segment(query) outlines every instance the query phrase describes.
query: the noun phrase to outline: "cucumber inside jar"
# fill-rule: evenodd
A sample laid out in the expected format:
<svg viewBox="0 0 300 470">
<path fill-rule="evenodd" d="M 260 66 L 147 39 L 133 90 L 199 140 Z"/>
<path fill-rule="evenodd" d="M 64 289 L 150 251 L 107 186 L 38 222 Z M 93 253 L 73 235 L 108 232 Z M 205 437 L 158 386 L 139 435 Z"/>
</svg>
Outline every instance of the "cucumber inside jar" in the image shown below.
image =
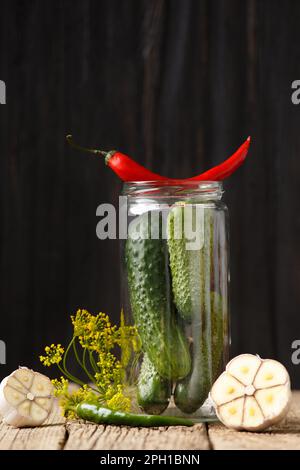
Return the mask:
<svg viewBox="0 0 300 470">
<path fill-rule="evenodd" d="M 162 212 L 149 211 L 141 215 L 134 220 L 134 224 L 130 229 L 126 243 L 125 254 L 130 303 L 134 321 L 137 327 L 142 343 L 142 348 L 160 376 L 166 379 L 175 380 L 185 377 L 191 370 L 191 361 L 187 339 L 177 320 L 177 317 L 171 296 L 167 243 L 162 234 Z M 153 238 L 153 234 L 156 230 L 157 238 Z"/>
<path fill-rule="evenodd" d="M 220 370 L 223 352 L 223 300 L 219 293 L 212 291 L 215 279 L 215 251 L 214 253 L 216 213 L 209 208 L 203 207 L 199 213 L 203 219 L 198 228 L 202 233 L 202 246 L 194 250 L 187 249 L 187 240 L 185 235 L 177 240 L 175 236 L 175 226 L 182 223 L 182 233 L 186 234 L 184 223 L 190 222 L 189 216 L 196 220 L 197 205 L 191 205 L 191 211 L 185 211 L 187 205 L 175 206 L 170 212 L 168 220 L 168 242 L 172 282 L 172 287 L 175 303 L 183 319 L 190 324 L 191 340 L 192 369 L 189 375 L 182 380 L 177 382 L 174 393 L 174 400 L 177 407 L 185 413 L 192 413 L 201 407 L 207 397 L 211 387 Z"/>
<path fill-rule="evenodd" d="M 214 211 L 207 208 L 201 211 L 200 230 L 202 234 L 202 241 L 198 249 L 188 250 L 184 231 L 181 239 L 174 238 L 174 226 L 182 221 L 182 212 L 185 206 L 173 206 L 169 212 L 167 220 L 167 242 L 161 232 L 162 223 L 161 214 L 157 217 L 149 217 L 153 211 L 147 212 L 136 218 L 135 225 L 138 230 L 138 236 L 128 237 L 125 253 L 130 300 L 133 317 L 141 338 L 144 355 L 137 386 L 138 403 L 143 411 L 154 414 L 160 414 L 168 407 L 173 386 L 175 404 L 182 412 L 192 413 L 201 407 L 207 397 L 212 384 L 219 372 L 222 360 L 224 323 L 223 318 L 223 301 L 221 295 L 214 290 L 216 273 L 214 263 L 215 237 L 214 230 L 215 218 Z M 159 223 L 159 239 L 151 239 L 151 228 L 154 223 Z"/>
<path fill-rule="evenodd" d="M 137 395 L 138 403 L 140 407 L 145 413 L 154 414 L 161 414 L 168 406 L 170 401 L 172 389 L 172 381 L 165 379 L 160 376 L 148 357 L 145 353 L 141 366 L 139 377 L 138 376 Z"/>
<path fill-rule="evenodd" d="M 221 304 L 222 300 L 219 294 L 212 292 L 210 295 L 210 304 L 203 307 L 206 320 L 200 321 L 196 319 L 193 322 L 193 334 L 191 347 L 192 365 L 191 373 L 187 377 L 176 383 L 174 394 L 174 401 L 177 407 L 184 413 L 192 413 L 199 409 L 205 401 L 212 386 L 220 371 L 220 367 L 222 359 L 223 341 L 223 320 Z"/>
</svg>

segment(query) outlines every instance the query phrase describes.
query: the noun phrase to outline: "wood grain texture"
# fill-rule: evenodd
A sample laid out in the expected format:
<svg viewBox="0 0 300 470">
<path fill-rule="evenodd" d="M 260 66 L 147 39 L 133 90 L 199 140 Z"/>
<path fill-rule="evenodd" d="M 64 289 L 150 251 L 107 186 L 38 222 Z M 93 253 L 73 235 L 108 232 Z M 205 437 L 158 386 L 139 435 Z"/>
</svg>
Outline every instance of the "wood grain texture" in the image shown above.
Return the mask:
<svg viewBox="0 0 300 470">
<path fill-rule="evenodd" d="M 105 311 L 116 321 L 120 313 L 118 240 L 98 241 L 95 234 L 97 206 L 103 202 L 116 203 L 122 185 L 101 160 L 89 157 L 68 148 L 64 136 L 71 131 L 80 143 L 107 149 L 118 148 L 155 171 L 175 177 L 188 177 L 218 163 L 237 148 L 249 134 L 253 138 L 248 162 L 225 185 L 225 198 L 231 213 L 231 280 L 232 354 L 249 352 L 282 360 L 291 373 L 293 386 L 300 388 L 300 371 L 291 362 L 291 342 L 299 336 L 300 274 L 300 204 L 299 191 L 300 169 L 300 107 L 291 103 L 291 82 L 299 78 L 300 47 L 300 1 L 249 0 L 87 0 L 36 1 L 0 0 L 0 77 L 7 85 L 7 105 L 0 105 L 0 307 L 2 314 L 0 338 L 7 343 L 7 366 L 1 366 L 0 379 L 20 364 L 40 368 L 38 357 L 44 345 L 56 341 L 65 344 L 70 331 L 69 315 L 80 307 Z"/>
<path fill-rule="evenodd" d="M 67 425 L 68 433 L 68 439 L 65 446 L 65 450 L 72 450 L 76 449 L 87 450 L 91 449 L 96 450 L 159 450 L 168 450 L 172 449 L 183 450 L 209 450 L 209 444 L 205 424 L 198 424 L 191 428 L 179 427 L 157 428 L 134 428 L 110 426 L 100 426 L 89 424 L 84 425 L 77 423 Z"/>
<path fill-rule="evenodd" d="M 41 427 L 17 429 L 8 426 L 4 424 L 0 424 L 0 450 L 59 450 L 63 448 L 67 437 L 65 424 L 65 420 L 61 417 L 60 410 L 56 406 L 47 421 Z"/>
<path fill-rule="evenodd" d="M 197 424 L 191 428 L 179 427 L 157 428 L 135 428 L 112 426 L 103 426 L 85 422 L 65 422 L 60 415 L 58 408 L 55 408 L 46 424 L 40 427 L 24 429 L 14 429 L 0 423 L 0 450 L 14 449 L 19 450 L 41 450 L 46 449 L 57 450 L 61 449 L 68 450 L 199 450 L 249 450 L 260 449 L 264 450 L 279 449 L 295 449 L 300 450 L 300 391 L 293 393 L 292 406 L 286 419 L 279 425 L 271 428 L 265 432 L 258 433 L 238 432 L 227 429 L 222 425 L 215 423 L 207 425 Z"/>
</svg>

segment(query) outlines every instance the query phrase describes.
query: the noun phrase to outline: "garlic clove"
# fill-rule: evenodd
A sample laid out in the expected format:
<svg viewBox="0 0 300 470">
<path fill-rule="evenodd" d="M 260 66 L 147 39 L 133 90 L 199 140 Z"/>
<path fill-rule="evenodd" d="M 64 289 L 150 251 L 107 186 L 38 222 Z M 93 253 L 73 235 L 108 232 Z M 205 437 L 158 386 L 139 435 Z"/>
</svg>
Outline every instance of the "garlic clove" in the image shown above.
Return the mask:
<svg viewBox="0 0 300 470">
<path fill-rule="evenodd" d="M 226 372 L 223 372 L 219 378 L 215 382 L 211 392 L 211 396 L 215 404 L 220 405 L 231 401 L 244 395 L 244 386 L 237 380 L 232 376 Z"/>
<path fill-rule="evenodd" d="M 33 378 L 33 382 L 31 386 L 30 391 L 35 395 L 41 397 L 45 397 L 49 396 L 49 378 L 41 374 L 36 373 L 35 377 Z"/>
<path fill-rule="evenodd" d="M 31 417 L 35 420 L 44 422 L 47 419 L 49 412 L 35 403 L 34 401 L 31 405 L 31 409 L 30 414 L 31 412 Z"/>
<path fill-rule="evenodd" d="M 11 385 L 7 384 L 4 388 L 3 392 L 4 394 L 4 396 L 8 403 L 13 406 L 16 407 L 21 404 L 24 400 L 24 394 L 21 392 L 9 386 Z"/>
<path fill-rule="evenodd" d="M 21 383 L 25 388 L 30 389 L 32 382 L 34 378 L 34 373 L 32 373 L 33 371 L 25 367 L 20 367 L 20 368 L 16 370 L 13 374 L 13 377 Z"/>
<path fill-rule="evenodd" d="M 28 392 L 27 391 L 28 389 L 19 381 L 13 376 L 8 376 L 7 379 L 7 384 L 12 388 L 15 390 L 24 394 Z"/>
<path fill-rule="evenodd" d="M 278 416 L 285 411 L 289 404 L 290 400 L 290 390 L 284 385 L 280 385 L 275 387 L 265 389 L 261 389 L 256 391 L 255 396 L 256 400 L 260 407 L 265 417 L 265 418 L 273 420 L 274 416 Z"/>
<path fill-rule="evenodd" d="M 259 406 L 256 400 L 253 396 L 248 396 L 245 400 L 244 407 L 244 411 L 243 422 L 242 424 L 245 430 L 255 430 L 263 425 L 265 419 Z"/>
<path fill-rule="evenodd" d="M 221 422 L 226 422 L 228 426 L 235 429 L 239 429 L 241 427 L 243 418 L 244 397 L 236 399 L 232 402 L 221 405 L 217 411 L 217 414 Z"/>
<path fill-rule="evenodd" d="M 239 356 L 238 356 L 230 361 L 227 365 L 226 370 L 228 372 L 245 385 L 252 384 L 255 376 L 261 364 L 261 359 L 257 356 L 250 354 L 244 354 Z"/>
<path fill-rule="evenodd" d="M 261 366 L 258 371 L 253 384 L 256 389 L 270 387 L 283 384 L 287 382 L 289 378 L 287 371 L 283 365 L 277 361 L 268 359 L 263 361 L 262 362 Z"/>
<path fill-rule="evenodd" d="M 35 403 L 45 410 L 49 412 L 51 410 L 52 406 L 52 400 L 50 400 L 43 398 L 36 398 L 35 401 Z"/>
<path fill-rule="evenodd" d="M 20 414 L 24 417 L 30 417 L 31 409 L 31 402 L 28 400 L 24 400 L 18 407 L 17 409 Z"/>
</svg>

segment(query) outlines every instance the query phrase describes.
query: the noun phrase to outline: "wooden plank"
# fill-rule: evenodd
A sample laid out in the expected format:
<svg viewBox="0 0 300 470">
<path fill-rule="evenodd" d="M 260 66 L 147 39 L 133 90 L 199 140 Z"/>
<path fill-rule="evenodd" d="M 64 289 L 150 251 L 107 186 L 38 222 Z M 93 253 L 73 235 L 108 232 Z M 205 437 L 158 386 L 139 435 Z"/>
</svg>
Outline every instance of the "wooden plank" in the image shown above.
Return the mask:
<svg viewBox="0 0 300 470">
<path fill-rule="evenodd" d="M 293 399 L 291 408 L 286 419 L 277 426 L 271 428 L 265 432 L 259 433 L 239 432 L 227 429 L 223 425 L 215 423 L 209 425 L 209 430 L 208 434 L 211 447 L 216 450 L 274 450 L 287 450 L 300 449 L 300 392 L 293 392 Z"/>
<path fill-rule="evenodd" d="M 67 436 L 64 421 L 60 414 L 58 407 L 55 407 L 45 424 L 39 427 L 27 428 L 17 429 L 19 428 L 13 428 L 4 424 L 0 424 L 0 450 L 58 450 L 63 449 Z"/>
<path fill-rule="evenodd" d="M 197 424 L 193 428 L 179 427 L 155 428 L 134 428 L 111 426 L 100 426 L 91 424 L 71 423 L 66 426 L 69 436 L 65 446 L 65 450 L 72 450 L 76 449 L 85 450 L 163 450 L 209 450 L 209 442 L 207 436 L 206 428 L 204 424 Z"/>
<path fill-rule="evenodd" d="M 62 449 L 69 450 L 77 449 L 82 450 L 173 450 L 208 450 L 212 448 L 217 450 L 276 449 L 300 449 L 300 392 L 294 392 L 292 406 L 286 420 L 280 424 L 263 433 L 256 433 L 238 432 L 226 429 L 223 425 L 214 423 L 208 426 L 209 431 L 207 436 L 205 424 L 198 424 L 191 428 L 179 427 L 157 428 L 135 428 L 112 426 L 100 426 L 80 421 L 66 423 L 60 415 L 57 406 L 44 426 L 34 428 L 15 429 L 0 423 L 0 450 L 41 450 L 45 449 L 56 450 Z"/>
</svg>

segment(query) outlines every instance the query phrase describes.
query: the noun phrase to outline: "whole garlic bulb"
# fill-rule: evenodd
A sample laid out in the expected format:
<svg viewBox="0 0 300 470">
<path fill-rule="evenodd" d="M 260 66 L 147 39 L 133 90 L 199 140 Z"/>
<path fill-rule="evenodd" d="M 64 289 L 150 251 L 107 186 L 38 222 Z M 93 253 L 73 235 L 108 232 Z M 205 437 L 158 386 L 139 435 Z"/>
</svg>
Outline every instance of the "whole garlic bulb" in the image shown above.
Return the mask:
<svg viewBox="0 0 300 470">
<path fill-rule="evenodd" d="M 49 378 L 44 375 L 34 371 L 25 367 L 21 367 L 2 380 L 0 387 L 0 414 L 4 423 L 8 424 L 15 427 L 40 426 L 48 417 L 53 405 L 53 387 Z"/>
</svg>

